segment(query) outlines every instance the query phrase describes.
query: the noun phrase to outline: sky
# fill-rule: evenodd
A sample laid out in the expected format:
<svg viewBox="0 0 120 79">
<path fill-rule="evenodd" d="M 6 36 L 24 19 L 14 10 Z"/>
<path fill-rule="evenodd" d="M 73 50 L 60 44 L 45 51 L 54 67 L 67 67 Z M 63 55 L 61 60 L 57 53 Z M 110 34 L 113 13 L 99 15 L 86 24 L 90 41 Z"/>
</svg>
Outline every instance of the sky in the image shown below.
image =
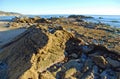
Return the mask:
<svg viewBox="0 0 120 79">
<path fill-rule="evenodd" d="M 104 15 L 120 15 L 120 0 L 0 0 L 0 10 L 3 11 L 12 12 L 16 12 L 24 14 L 45 14 L 43 15 L 48 14 L 87 14 Z"/>
</svg>

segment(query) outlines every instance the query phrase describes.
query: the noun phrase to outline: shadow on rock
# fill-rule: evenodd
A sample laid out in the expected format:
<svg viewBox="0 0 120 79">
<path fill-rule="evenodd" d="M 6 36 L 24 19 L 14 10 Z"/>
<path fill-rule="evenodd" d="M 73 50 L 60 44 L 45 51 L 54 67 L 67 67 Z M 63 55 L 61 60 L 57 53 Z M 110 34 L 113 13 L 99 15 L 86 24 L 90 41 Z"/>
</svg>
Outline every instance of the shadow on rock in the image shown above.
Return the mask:
<svg viewBox="0 0 120 79">
<path fill-rule="evenodd" d="M 32 58 L 33 54 L 37 54 L 38 50 L 39 49 L 43 48 L 47 43 L 48 42 L 48 38 L 46 34 L 43 33 L 41 29 L 33 27 L 30 27 L 29 29 L 20 35 L 11 42 L 13 43 L 7 44 L 7 45 L 5 49 L 4 48 L 3 52 L 0 53 L 0 79 L 16 79 L 20 76 L 27 70 L 31 67 L 31 64 L 32 66 L 30 59 L 31 61 L 31 56 Z M 5 77 L 3 78 L 3 77 L 3 76 L 7 76 Z"/>
<path fill-rule="evenodd" d="M 80 51 L 80 47 L 81 43 L 80 45 L 81 41 L 81 40 L 76 39 L 78 38 L 71 38 L 66 42 L 66 46 L 65 50 L 68 54 L 77 53 Z"/>
</svg>

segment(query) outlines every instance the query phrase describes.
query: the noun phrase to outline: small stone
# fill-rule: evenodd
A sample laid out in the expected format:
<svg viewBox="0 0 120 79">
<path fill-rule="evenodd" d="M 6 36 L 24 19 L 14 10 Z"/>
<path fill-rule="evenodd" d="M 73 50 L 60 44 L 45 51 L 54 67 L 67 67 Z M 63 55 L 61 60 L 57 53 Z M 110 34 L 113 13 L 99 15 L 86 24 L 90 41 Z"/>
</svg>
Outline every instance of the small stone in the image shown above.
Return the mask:
<svg viewBox="0 0 120 79">
<path fill-rule="evenodd" d="M 120 62 L 112 59 L 108 57 L 106 58 L 109 64 L 113 66 L 111 67 L 120 67 Z"/>
<path fill-rule="evenodd" d="M 73 57 L 76 58 L 78 57 L 78 55 L 74 53 L 70 55 Z"/>
<path fill-rule="evenodd" d="M 77 73 L 77 70 L 75 68 L 71 68 L 65 72 L 65 78 L 69 78 L 76 73 Z"/>
<path fill-rule="evenodd" d="M 93 58 L 92 59 L 96 64 L 97 65 L 102 68 L 107 68 L 105 67 L 109 64 L 108 63 L 104 57 L 103 56 L 99 56 L 95 55 L 91 57 Z"/>
</svg>

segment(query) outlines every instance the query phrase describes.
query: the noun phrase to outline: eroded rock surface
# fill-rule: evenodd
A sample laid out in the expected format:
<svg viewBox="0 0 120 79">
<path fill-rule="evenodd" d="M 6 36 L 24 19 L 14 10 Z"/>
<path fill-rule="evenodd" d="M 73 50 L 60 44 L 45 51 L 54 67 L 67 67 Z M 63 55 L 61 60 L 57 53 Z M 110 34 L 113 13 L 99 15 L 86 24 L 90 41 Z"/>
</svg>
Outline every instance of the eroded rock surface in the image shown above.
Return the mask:
<svg viewBox="0 0 120 79">
<path fill-rule="evenodd" d="M 87 29 L 89 33 L 83 33 L 82 35 L 83 28 L 79 31 L 81 31 L 79 35 L 76 31 L 72 29 L 68 31 L 60 25 L 54 24 L 56 25 L 48 24 L 45 23 L 50 23 L 45 19 L 43 19 L 39 17 L 29 19 L 27 18 L 16 18 L 15 22 L 25 23 L 31 23 L 33 22 L 44 23 L 46 24 L 33 24 L 32 26 L 29 24 L 29 26 L 27 30 L 23 33 L 16 37 L 10 42 L 6 44 L 1 47 L 3 50 L 0 54 L 0 79 L 118 79 L 120 78 L 119 74 L 120 74 L 120 53 L 113 50 L 109 50 L 106 46 L 97 44 L 92 44 L 87 40 L 90 38 L 92 38 L 92 34 L 90 34 L 93 30 Z M 57 20 L 57 22 L 61 21 L 60 19 L 56 18 L 52 18 L 52 21 Z M 95 31 L 99 33 L 99 35 L 103 36 L 99 30 L 95 30 Z M 84 39 L 87 38 L 89 38 L 88 39 Z M 96 42 L 98 41 L 97 39 Z"/>
</svg>

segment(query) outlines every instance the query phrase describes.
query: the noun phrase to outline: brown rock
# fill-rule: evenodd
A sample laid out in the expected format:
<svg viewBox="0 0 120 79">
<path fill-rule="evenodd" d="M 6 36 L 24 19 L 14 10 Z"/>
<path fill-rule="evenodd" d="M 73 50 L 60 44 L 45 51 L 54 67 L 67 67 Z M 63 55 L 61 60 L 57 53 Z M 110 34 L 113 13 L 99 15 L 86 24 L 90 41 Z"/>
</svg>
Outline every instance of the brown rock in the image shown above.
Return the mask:
<svg viewBox="0 0 120 79">
<path fill-rule="evenodd" d="M 20 79 L 29 79 L 29 77 L 33 79 L 38 79 L 39 74 L 40 76 L 39 72 L 43 72 L 44 71 L 48 68 L 54 64 L 64 60 L 65 56 L 64 53 L 65 47 L 65 43 L 70 39 L 74 37 L 69 33 L 63 30 L 58 30 L 53 34 L 48 33 L 43 31 L 42 28 L 38 27 L 30 27 L 30 28 L 11 42 L 7 44 L 5 49 L 0 53 L 0 59 L 1 61 L 5 61 L 8 67 L 9 67 L 7 71 L 9 74 L 8 73 L 7 78 L 12 79 L 18 79 L 16 78 L 20 77 Z"/>
<path fill-rule="evenodd" d="M 72 79 L 73 75 L 77 73 L 77 70 L 75 68 L 71 68 L 65 72 L 65 79 L 67 79 L 71 78 Z"/>
<path fill-rule="evenodd" d="M 105 67 L 109 64 L 108 63 L 104 57 L 103 56 L 99 56 L 95 55 L 96 56 L 92 56 L 92 59 L 96 64 L 97 65 L 102 68 L 107 68 Z"/>
</svg>

